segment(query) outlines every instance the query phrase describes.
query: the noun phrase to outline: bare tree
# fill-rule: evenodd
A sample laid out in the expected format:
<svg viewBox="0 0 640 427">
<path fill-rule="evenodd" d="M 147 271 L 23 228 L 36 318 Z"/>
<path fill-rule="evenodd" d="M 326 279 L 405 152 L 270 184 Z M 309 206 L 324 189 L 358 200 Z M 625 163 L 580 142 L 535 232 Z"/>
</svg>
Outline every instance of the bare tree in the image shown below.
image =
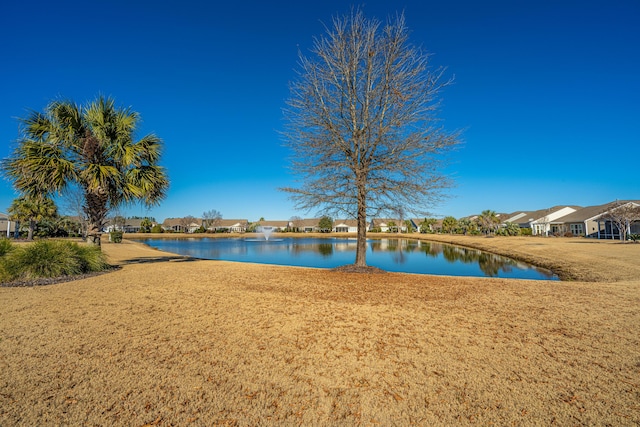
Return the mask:
<svg viewBox="0 0 640 427">
<path fill-rule="evenodd" d="M 623 243 L 626 239 L 626 235 L 630 232 L 632 222 L 640 221 L 640 205 L 634 202 L 616 201 L 608 205 L 606 212 L 599 218 L 606 221 L 611 221 L 619 231 L 620 239 Z"/>
<path fill-rule="evenodd" d="M 366 19 L 360 10 L 354 10 L 350 15 L 334 19 L 325 36 L 315 39 L 311 58 L 299 54 L 300 77 L 291 84 L 291 94 L 285 114 L 287 121 L 284 137 L 292 153 L 291 168 L 300 178 L 299 188 L 284 188 L 299 208 L 355 218 L 358 224 L 356 266 L 366 266 L 366 238 L 367 218 L 393 213 L 400 205 L 417 216 L 442 198 L 442 190 L 452 185 L 440 169 L 444 154 L 458 142 L 458 133 L 447 133 L 437 123 L 438 92 L 452 81 L 443 79 L 444 69 L 431 70 L 427 54 L 408 43 L 408 33 L 403 14 L 383 25 L 379 21 Z"/>
<path fill-rule="evenodd" d="M 86 238 L 88 227 L 88 219 L 85 213 L 85 206 L 84 195 L 81 188 L 77 186 L 69 186 L 62 194 L 62 208 L 63 214 L 73 218 L 75 223 L 76 221 L 80 227 L 79 233 Z"/>
<path fill-rule="evenodd" d="M 204 226 L 207 230 L 212 227 L 214 228 L 218 226 L 222 219 L 222 215 L 218 210 L 212 209 L 203 213 Z"/>
<path fill-rule="evenodd" d="M 545 215 L 535 221 L 535 224 L 532 226 L 535 227 L 540 234 L 544 233 L 547 238 L 549 235 L 549 225 L 551 221 L 549 215 L 550 209 L 547 209 Z M 537 234 L 539 233 L 535 233 L 533 234 Z"/>
</svg>

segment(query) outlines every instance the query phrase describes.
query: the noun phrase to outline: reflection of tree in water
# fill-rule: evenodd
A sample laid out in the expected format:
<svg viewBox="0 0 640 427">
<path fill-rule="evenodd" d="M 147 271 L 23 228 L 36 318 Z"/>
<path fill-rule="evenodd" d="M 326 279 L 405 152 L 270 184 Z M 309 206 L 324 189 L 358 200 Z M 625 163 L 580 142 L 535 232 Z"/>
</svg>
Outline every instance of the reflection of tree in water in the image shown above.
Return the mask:
<svg viewBox="0 0 640 427">
<path fill-rule="evenodd" d="M 437 258 L 441 253 L 443 258 L 450 263 L 459 262 L 466 264 L 477 264 L 482 272 L 489 277 L 495 277 L 499 275 L 500 271 L 507 272 L 511 272 L 513 267 L 517 265 L 516 261 L 502 256 L 484 252 L 479 250 L 439 243 L 404 239 L 383 239 L 381 240 L 375 240 L 370 242 L 372 251 L 381 251 L 392 252 L 393 261 L 401 265 L 407 261 L 406 253 L 418 251 L 422 252 L 428 257 Z"/>
<path fill-rule="evenodd" d="M 419 249 L 419 244 L 417 240 L 404 240 L 404 248 L 405 252 L 414 252 Z"/>
<path fill-rule="evenodd" d="M 326 258 L 327 257 L 331 257 L 333 254 L 333 245 L 330 243 L 319 243 L 318 246 L 317 250 L 319 254 Z"/>
<path fill-rule="evenodd" d="M 497 276 L 500 271 L 508 272 L 512 270 L 512 266 L 516 265 L 515 261 L 501 256 L 477 250 L 447 245 L 443 245 L 440 249 L 445 260 L 452 263 L 458 261 L 466 264 L 477 263 L 479 267 L 484 274 L 490 277 Z M 432 248 L 428 255 L 432 255 L 437 252 Z"/>
<path fill-rule="evenodd" d="M 429 242 L 422 242 L 419 246 L 419 250 L 425 253 L 425 255 L 429 256 L 430 257 L 437 257 L 442 251 L 442 244 Z"/>
<path fill-rule="evenodd" d="M 402 245 L 399 239 L 390 239 L 389 246 L 389 251 L 392 251 L 392 257 L 395 263 L 400 264 L 404 264 L 407 260 L 406 256 L 402 249 Z"/>
<path fill-rule="evenodd" d="M 444 259 L 445 259 L 450 262 L 454 262 L 457 260 L 461 259 L 461 257 L 457 247 L 447 245 L 442 248 L 442 252 Z"/>
<path fill-rule="evenodd" d="M 479 267 L 487 276 L 492 277 L 498 276 L 500 270 L 507 272 L 512 271 L 511 267 L 517 263 L 514 261 L 494 254 L 486 253 L 481 253 L 479 257 L 478 262 Z"/>
</svg>

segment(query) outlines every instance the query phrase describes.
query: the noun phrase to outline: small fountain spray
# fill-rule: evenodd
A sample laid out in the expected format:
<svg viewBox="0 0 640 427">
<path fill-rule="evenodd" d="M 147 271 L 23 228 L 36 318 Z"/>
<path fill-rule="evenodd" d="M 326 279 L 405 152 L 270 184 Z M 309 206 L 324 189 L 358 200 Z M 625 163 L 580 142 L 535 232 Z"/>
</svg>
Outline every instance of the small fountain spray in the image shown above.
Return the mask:
<svg viewBox="0 0 640 427">
<path fill-rule="evenodd" d="M 259 226 L 258 229 L 259 233 L 263 234 L 264 237 L 266 241 L 268 241 L 270 237 L 274 230 L 275 229 L 271 226 Z"/>
</svg>

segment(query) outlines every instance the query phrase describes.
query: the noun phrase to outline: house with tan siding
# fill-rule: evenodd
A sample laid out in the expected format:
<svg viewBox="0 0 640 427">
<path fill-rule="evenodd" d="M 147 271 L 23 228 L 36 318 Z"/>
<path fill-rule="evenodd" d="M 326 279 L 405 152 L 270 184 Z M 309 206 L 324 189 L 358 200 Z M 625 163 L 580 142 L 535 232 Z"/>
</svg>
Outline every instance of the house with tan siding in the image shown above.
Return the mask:
<svg viewBox="0 0 640 427">
<path fill-rule="evenodd" d="M 8 214 L 0 212 L 0 237 L 10 237 L 12 233 L 15 233 L 16 222 L 9 220 Z"/>
</svg>

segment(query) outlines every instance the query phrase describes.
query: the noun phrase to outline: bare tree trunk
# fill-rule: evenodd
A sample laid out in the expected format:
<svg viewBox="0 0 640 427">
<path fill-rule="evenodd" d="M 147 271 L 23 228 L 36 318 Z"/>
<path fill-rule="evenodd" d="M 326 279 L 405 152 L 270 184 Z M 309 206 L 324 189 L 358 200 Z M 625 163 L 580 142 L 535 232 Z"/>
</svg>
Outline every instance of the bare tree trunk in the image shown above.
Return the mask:
<svg viewBox="0 0 640 427">
<path fill-rule="evenodd" d="M 367 220 L 366 197 L 366 188 L 363 182 L 358 182 L 358 195 L 357 224 L 357 237 L 356 256 L 355 265 L 362 267 L 366 266 L 366 242 Z"/>
</svg>

